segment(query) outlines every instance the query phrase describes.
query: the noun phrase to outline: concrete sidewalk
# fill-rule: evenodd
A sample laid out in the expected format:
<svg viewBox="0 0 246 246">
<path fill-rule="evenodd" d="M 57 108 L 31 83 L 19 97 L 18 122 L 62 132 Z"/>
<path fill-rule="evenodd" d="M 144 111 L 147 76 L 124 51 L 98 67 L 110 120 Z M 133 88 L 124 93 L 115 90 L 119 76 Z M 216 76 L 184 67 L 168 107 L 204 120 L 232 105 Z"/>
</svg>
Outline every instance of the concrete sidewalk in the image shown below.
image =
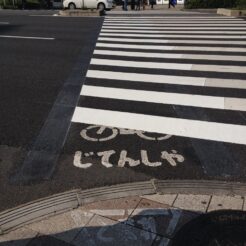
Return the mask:
<svg viewBox="0 0 246 246">
<path fill-rule="evenodd" d="M 161 15 L 163 14 L 166 15 L 170 14 L 175 15 L 173 14 L 182 15 L 187 15 L 191 14 L 194 15 L 198 15 L 217 14 L 217 10 L 216 8 L 210 9 L 186 9 L 185 10 L 184 5 L 180 4 L 175 6 L 175 8 L 171 7 L 169 9 L 167 4 L 162 4 L 164 5 L 154 5 L 154 6 L 152 10 L 150 5 L 146 5 L 144 11 L 142 6 L 140 11 L 132 10 L 131 9 L 131 5 L 128 5 L 128 11 L 124 11 L 122 10 L 122 6 L 117 6 L 111 10 L 110 11 L 106 11 L 106 15 L 110 15 L 108 16 L 115 15 L 152 15 L 150 14 Z"/>
<path fill-rule="evenodd" d="M 188 222 L 202 214 L 215 210 L 230 209 L 244 211 L 246 210 L 245 197 L 237 196 L 222 196 L 171 194 L 162 195 L 156 194 L 155 195 L 139 196 L 134 196 L 91 203 L 73 210 L 26 225 L 21 228 L 0 236 L 0 245 L 16 246 L 53 245 L 126 245 L 150 245 L 154 246 L 158 245 L 167 246 L 171 245 L 172 239 L 177 231 Z"/>
</svg>

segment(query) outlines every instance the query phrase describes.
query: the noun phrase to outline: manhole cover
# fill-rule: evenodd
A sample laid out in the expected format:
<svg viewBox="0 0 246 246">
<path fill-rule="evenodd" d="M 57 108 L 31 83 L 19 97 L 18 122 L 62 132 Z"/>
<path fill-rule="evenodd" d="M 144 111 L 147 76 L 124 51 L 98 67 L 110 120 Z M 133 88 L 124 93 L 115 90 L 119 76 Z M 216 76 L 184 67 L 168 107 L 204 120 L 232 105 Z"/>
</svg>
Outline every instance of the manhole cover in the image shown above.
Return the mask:
<svg viewBox="0 0 246 246">
<path fill-rule="evenodd" d="M 172 246 L 246 246 L 246 213 L 241 211 L 224 210 L 222 211 L 217 211 L 202 215 L 193 220 L 188 223 L 177 232 L 173 240 Z"/>
</svg>

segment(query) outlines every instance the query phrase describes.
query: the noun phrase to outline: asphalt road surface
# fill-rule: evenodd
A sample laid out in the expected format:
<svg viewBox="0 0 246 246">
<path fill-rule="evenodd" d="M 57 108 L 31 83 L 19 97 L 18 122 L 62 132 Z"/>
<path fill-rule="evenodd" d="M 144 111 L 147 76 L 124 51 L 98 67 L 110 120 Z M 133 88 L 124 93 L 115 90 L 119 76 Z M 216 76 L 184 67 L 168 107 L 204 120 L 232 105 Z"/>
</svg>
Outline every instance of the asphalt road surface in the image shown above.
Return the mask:
<svg viewBox="0 0 246 246">
<path fill-rule="evenodd" d="M 15 205 L 31 199 L 35 197 L 44 196 L 48 193 L 46 188 L 32 186 L 19 186 L 11 183 L 11 179 L 14 175 L 23 165 L 26 155 L 35 148 L 37 140 L 41 138 L 46 146 L 53 139 L 61 140 L 54 133 L 64 121 L 63 134 L 65 138 L 75 106 L 77 102 L 82 83 L 86 72 L 103 19 L 99 18 L 66 18 L 52 17 L 57 11 L 0 11 L 0 69 L 1 73 L 0 94 L 0 110 L 1 114 L 0 127 L 0 204 L 1 209 Z M 57 111 L 53 108 L 66 109 L 66 115 L 61 114 L 62 119 L 58 118 Z M 71 96 L 64 95 L 64 91 L 70 92 Z M 41 190 L 39 195 L 34 195 L 39 188 Z M 47 140 L 43 135 L 48 133 Z M 45 126 L 49 127 L 44 130 Z"/>
<path fill-rule="evenodd" d="M 102 28 L 103 18 L 64 18 L 48 16 L 13 16 L 0 14 L 1 66 L 1 136 L 1 160 L 0 208 L 4 209 L 33 199 L 76 188 L 92 188 L 106 185 L 154 179 L 181 179 L 238 181 L 245 182 L 246 128 L 246 69 L 246 22 L 240 19 L 210 15 L 195 15 L 131 16 L 110 15 L 105 18 Z M 11 35 L 15 36 L 42 37 L 42 39 L 7 38 Z"/>
</svg>

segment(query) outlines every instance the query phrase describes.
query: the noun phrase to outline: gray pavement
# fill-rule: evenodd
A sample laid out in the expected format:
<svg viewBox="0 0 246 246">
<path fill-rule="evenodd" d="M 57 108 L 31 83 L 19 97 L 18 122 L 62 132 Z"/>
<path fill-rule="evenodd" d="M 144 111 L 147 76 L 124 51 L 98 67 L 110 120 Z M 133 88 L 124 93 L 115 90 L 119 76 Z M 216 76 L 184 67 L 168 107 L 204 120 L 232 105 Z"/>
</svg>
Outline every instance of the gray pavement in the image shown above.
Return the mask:
<svg viewBox="0 0 246 246">
<path fill-rule="evenodd" d="M 124 245 L 168 245 L 181 226 L 201 214 L 219 209 L 245 210 L 245 138 L 246 109 L 245 100 L 246 20 L 206 14 L 183 12 L 171 10 L 143 11 L 139 14 L 114 10 L 104 18 L 63 18 L 43 13 L 39 16 L 28 12 L 0 12 L 1 64 L 3 71 L 1 79 L 1 110 L 0 157 L 0 210 L 5 210 L 34 200 L 74 189 L 86 190 L 91 188 L 130 183 L 134 185 L 138 181 L 169 181 L 173 195 L 138 196 L 87 205 L 66 213 L 27 225 L 0 238 L 3 244 L 32 245 L 79 245 L 85 241 L 90 245 L 114 245 L 120 242 Z M 182 189 L 194 185 L 189 195 L 180 194 Z M 236 193 L 232 197 L 215 196 L 215 193 Z M 135 190 L 128 185 L 121 190 L 130 194 Z M 204 180 L 208 182 L 202 186 Z"/>
<path fill-rule="evenodd" d="M 202 215 L 212 211 L 229 210 L 245 211 L 244 202 L 245 198 L 237 196 L 216 196 L 200 195 L 168 194 L 164 195 L 154 194 L 156 195 L 136 196 L 90 203 L 68 212 L 58 215 L 46 218 L 22 227 L 0 236 L 0 245 L 6 246 L 33 245 L 114 245 L 154 245 L 167 246 L 172 244 L 173 239 L 179 230 L 184 227 L 190 222 Z"/>
</svg>

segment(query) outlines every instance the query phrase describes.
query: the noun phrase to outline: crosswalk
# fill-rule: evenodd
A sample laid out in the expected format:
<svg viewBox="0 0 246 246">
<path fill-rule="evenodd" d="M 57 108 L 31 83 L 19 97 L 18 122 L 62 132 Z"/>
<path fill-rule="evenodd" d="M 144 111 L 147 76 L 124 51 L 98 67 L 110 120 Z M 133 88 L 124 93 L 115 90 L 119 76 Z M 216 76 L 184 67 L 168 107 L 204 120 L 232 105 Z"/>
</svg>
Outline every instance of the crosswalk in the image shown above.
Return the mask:
<svg viewBox="0 0 246 246">
<path fill-rule="evenodd" d="M 210 15 L 202 16 L 195 15 L 163 16 L 133 16 L 109 16 L 105 18 L 86 77 L 86 81 L 81 90 L 80 99 L 73 115 L 72 122 L 76 123 L 100 125 L 146 131 L 184 137 L 246 145 L 246 23 L 243 19 Z"/>
</svg>

